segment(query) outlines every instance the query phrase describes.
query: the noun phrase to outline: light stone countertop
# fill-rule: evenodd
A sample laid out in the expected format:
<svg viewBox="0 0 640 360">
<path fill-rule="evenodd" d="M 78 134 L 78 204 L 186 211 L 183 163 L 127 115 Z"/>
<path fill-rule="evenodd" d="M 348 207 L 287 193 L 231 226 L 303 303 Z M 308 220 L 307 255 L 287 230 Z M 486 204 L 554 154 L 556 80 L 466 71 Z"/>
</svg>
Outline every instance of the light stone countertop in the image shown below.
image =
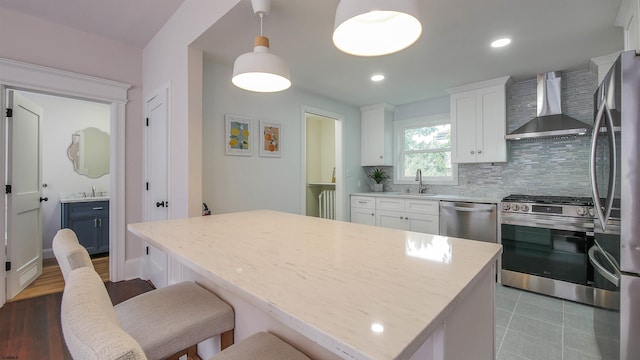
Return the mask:
<svg viewBox="0 0 640 360">
<path fill-rule="evenodd" d="M 312 341 L 342 357 L 358 359 L 407 359 L 440 326 L 481 275 L 490 270 L 502 251 L 501 245 L 377 227 L 264 210 L 246 212 L 133 224 L 128 225 L 129 231 L 173 257 L 220 287 L 233 292 L 249 303 L 264 311 Z M 378 333 L 371 330 L 374 324 L 382 325 L 384 330 Z"/>
<path fill-rule="evenodd" d="M 492 196 L 477 196 L 459 195 L 437 194 L 423 194 L 399 192 L 365 192 L 361 193 L 351 193 L 352 196 L 390 197 L 412 199 L 418 199 L 440 201 L 440 200 L 447 201 L 460 201 L 465 202 L 488 203 L 493 203 L 497 204 L 502 201 L 502 197 Z"/>
<path fill-rule="evenodd" d="M 101 195 L 104 193 L 100 192 L 101 196 L 87 196 L 83 193 L 74 193 L 66 194 L 64 193 L 60 194 L 60 203 L 71 203 L 86 202 L 109 201 L 110 197 L 107 195 Z"/>
</svg>

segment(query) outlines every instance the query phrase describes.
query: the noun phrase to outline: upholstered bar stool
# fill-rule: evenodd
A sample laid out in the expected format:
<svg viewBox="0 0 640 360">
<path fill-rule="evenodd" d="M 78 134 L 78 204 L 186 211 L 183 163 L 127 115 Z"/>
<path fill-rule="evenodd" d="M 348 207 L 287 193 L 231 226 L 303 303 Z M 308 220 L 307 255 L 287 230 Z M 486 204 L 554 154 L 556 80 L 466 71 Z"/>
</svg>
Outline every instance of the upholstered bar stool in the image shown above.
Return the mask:
<svg viewBox="0 0 640 360">
<path fill-rule="evenodd" d="M 234 314 L 232 308 L 212 293 L 193 282 L 183 282 L 141 294 L 119 304 L 114 307 L 122 328 L 140 344 L 149 359 L 165 359 L 176 353 L 189 348 L 206 339 L 219 335 L 222 350 L 233 343 Z"/>
<path fill-rule="evenodd" d="M 68 275 L 72 268 L 89 266 L 93 269 L 93 264 L 87 251 L 82 245 L 80 245 L 76 235 L 72 230 L 66 228 L 58 230 L 52 241 L 52 249 L 55 257 L 61 270 L 63 277 L 66 281 Z M 85 250 L 84 252 L 80 249 Z"/>
<path fill-rule="evenodd" d="M 121 327 L 121 322 L 112 305 L 107 292 L 98 274 L 89 267 L 82 267 L 71 271 L 66 282 L 62 300 L 61 313 L 61 321 L 64 338 L 70 353 L 74 359 L 91 360 L 109 360 L 116 359 L 139 360 L 145 360 L 149 357 L 137 340 Z M 231 346 L 215 356 L 210 360 L 310 360 L 308 357 L 274 335 L 264 332 L 253 335 L 239 343 Z M 148 332 L 154 332 L 154 328 L 149 328 Z"/>
<path fill-rule="evenodd" d="M 192 354 L 196 352 L 197 343 L 220 334 L 220 345 L 223 350 L 233 343 L 234 314 L 232 308 L 212 293 L 193 282 L 183 282 L 158 289 L 153 290 L 134 297 L 112 307 L 119 320 L 118 324 L 126 333 L 133 337 L 142 348 L 149 359 L 163 359 L 182 354 Z M 68 229 L 62 229 L 54 238 L 52 246 L 66 280 L 72 270 L 86 267 L 95 273 L 89 254 L 84 247 L 80 245 L 74 232 Z"/>
</svg>

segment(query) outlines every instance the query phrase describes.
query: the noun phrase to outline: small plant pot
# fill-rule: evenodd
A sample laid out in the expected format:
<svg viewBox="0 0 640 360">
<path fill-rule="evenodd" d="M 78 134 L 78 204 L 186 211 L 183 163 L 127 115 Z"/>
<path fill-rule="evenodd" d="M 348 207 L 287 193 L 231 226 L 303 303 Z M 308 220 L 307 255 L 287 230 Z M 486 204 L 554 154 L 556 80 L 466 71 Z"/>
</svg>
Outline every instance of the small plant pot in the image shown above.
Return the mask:
<svg viewBox="0 0 640 360">
<path fill-rule="evenodd" d="M 372 191 L 375 192 L 382 192 L 383 190 L 383 185 L 385 184 L 379 183 L 381 184 L 375 183 L 373 184 L 372 185 Z"/>
</svg>

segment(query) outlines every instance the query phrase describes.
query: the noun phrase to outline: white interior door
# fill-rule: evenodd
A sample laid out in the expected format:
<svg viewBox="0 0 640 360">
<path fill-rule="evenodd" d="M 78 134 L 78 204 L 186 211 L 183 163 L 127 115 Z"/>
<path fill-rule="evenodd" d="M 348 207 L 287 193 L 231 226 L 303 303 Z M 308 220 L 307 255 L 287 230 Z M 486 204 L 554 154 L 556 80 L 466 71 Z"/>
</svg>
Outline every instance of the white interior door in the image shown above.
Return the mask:
<svg viewBox="0 0 640 360">
<path fill-rule="evenodd" d="M 147 115 L 146 138 L 146 157 L 145 161 L 146 167 L 146 221 L 164 220 L 168 218 L 168 102 L 168 89 L 164 89 L 146 102 Z M 146 268 L 146 277 L 158 288 L 166 286 L 168 278 L 167 271 L 167 256 L 162 252 L 151 246 L 147 245 Z"/>
<path fill-rule="evenodd" d="M 7 136 L 8 160 L 7 167 L 7 184 L 11 185 L 11 193 L 7 195 L 7 261 L 11 262 L 11 270 L 7 272 L 7 298 L 11 299 L 42 274 L 42 226 L 40 212 L 42 173 L 42 156 L 40 136 L 42 116 L 42 108 L 18 93 L 8 90 L 8 107 L 12 112 L 12 117 L 8 117 Z"/>
</svg>

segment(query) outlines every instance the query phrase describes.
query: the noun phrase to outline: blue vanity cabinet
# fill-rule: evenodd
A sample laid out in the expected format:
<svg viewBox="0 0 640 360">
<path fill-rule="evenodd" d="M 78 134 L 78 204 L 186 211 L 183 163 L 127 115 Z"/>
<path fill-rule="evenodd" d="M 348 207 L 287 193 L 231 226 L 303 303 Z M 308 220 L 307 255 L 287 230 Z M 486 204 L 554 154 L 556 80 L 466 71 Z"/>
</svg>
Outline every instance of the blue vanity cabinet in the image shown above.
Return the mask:
<svg viewBox="0 0 640 360">
<path fill-rule="evenodd" d="M 61 204 L 61 227 L 73 230 L 76 234 L 80 243 L 85 247 L 90 254 L 97 254 L 104 253 L 109 251 L 109 201 L 93 201 L 91 202 L 70 202 Z"/>
</svg>

